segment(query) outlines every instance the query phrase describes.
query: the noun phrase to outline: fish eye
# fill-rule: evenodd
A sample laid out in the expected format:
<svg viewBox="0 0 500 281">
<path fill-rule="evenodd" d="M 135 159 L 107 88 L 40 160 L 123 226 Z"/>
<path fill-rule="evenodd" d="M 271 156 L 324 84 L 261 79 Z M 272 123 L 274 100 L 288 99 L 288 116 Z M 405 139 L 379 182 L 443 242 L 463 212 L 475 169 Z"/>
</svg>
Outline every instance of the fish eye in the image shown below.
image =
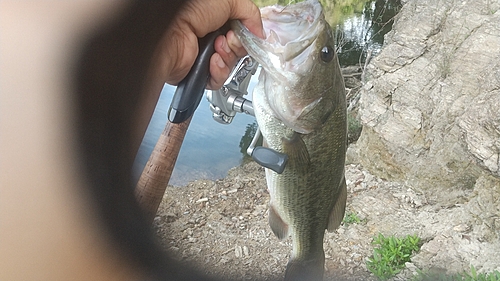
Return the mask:
<svg viewBox="0 0 500 281">
<path fill-rule="evenodd" d="M 330 62 L 333 58 L 334 56 L 334 52 L 333 48 L 329 46 L 326 46 L 321 49 L 320 57 L 322 61 L 326 63 Z"/>
</svg>

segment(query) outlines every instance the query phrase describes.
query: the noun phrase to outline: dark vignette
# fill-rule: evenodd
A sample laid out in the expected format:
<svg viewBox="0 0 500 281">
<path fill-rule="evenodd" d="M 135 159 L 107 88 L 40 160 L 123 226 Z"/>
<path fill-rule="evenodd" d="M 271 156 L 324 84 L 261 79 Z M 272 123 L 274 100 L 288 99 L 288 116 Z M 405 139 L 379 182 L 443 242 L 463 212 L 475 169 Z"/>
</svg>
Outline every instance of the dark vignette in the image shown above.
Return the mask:
<svg viewBox="0 0 500 281">
<path fill-rule="evenodd" d="M 176 13 L 185 1 L 181 0 L 169 0 L 167 1 L 136 1 L 130 4 L 124 13 L 115 21 L 100 29 L 88 39 L 75 66 L 74 83 L 76 95 L 75 100 L 78 140 L 80 147 L 80 155 L 85 170 L 89 195 L 99 217 L 101 225 L 119 250 L 134 261 L 156 280 L 203 280 L 192 270 L 185 270 L 167 256 L 156 242 L 152 229 L 134 198 L 131 170 L 134 153 L 131 140 L 132 117 L 135 111 L 154 49 Z"/>
</svg>

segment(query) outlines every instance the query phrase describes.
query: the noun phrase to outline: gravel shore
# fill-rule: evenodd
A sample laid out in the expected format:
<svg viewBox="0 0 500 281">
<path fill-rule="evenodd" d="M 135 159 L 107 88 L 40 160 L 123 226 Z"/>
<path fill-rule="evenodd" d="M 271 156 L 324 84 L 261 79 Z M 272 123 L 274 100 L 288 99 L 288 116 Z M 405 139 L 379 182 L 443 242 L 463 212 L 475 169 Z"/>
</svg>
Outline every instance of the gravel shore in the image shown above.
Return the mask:
<svg viewBox="0 0 500 281">
<path fill-rule="evenodd" d="M 325 280 L 377 280 L 366 268 L 366 260 L 373 253 L 372 238 L 378 234 L 402 236 L 409 234 L 418 234 L 424 243 L 421 250 L 394 280 L 408 280 L 419 269 L 452 273 L 470 269 L 471 264 L 480 272 L 488 272 L 498 268 L 500 264 L 500 242 L 484 236 L 483 225 L 475 224 L 474 213 L 480 195 L 472 190 L 463 198 L 463 202 L 452 202 L 447 206 L 430 203 L 424 194 L 403 183 L 391 182 L 373 176 L 358 164 L 346 165 L 346 176 L 348 187 L 348 200 L 346 213 L 356 213 L 362 222 L 339 226 L 338 230 L 326 234 L 324 245 L 326 258 Z M 171 253 L 184 262 L 197 265 L 204 272 L 228 280 L 282 280 L 291 249 L 290 239 L 279 241 L 272 233 L 267 222 L 267 206 L 269 198 L 263 169 L 253 162 L 231 170 L 226 178 L 214 181 L 208 180 L 199 180 L 182 187 L 169 186 L 154 222 L 162 244 Z"/>
</svg>

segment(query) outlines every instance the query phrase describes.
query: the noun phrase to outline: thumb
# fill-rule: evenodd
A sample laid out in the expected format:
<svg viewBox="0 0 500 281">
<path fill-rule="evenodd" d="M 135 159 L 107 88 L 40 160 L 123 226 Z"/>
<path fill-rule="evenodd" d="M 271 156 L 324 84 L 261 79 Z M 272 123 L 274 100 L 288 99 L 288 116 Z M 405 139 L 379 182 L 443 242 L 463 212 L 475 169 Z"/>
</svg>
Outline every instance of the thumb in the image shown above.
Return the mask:
<svg viewBox="0 0 500 281">
<path fill-rule="evenodd" d="M 261 38 L 265 39 L 263 28 L 260 11 L 258 7 L 251 1 L 227 0 L 231 8 L 230 13 L 229 19 L 237 19 L 241 21 L 252 33 Z"/>
</svg>

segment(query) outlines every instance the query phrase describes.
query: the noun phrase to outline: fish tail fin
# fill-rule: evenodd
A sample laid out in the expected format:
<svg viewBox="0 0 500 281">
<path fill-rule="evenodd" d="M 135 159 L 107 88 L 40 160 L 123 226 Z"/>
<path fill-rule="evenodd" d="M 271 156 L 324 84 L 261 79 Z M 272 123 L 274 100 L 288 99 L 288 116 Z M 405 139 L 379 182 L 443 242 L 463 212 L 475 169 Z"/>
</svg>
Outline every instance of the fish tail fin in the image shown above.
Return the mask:
<svg viewBox="0 0 500 281">
<path fill-rule="evenodd" d="M 301 259 L 297 259 L 291 258 L 288 263 L 286 268 L 284 281 L 323 281 L 325 259 L 323 251 L 317 257 L 310 259 L 305 260 Z"/>
</svg>

